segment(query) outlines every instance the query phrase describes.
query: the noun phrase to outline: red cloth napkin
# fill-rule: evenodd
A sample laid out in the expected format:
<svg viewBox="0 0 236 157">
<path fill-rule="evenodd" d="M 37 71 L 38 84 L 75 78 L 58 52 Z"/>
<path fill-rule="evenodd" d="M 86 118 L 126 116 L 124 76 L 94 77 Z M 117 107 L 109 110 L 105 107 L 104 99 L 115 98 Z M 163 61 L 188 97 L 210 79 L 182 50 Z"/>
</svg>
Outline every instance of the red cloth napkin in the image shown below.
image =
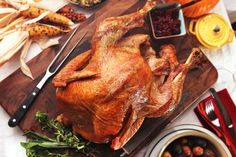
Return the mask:
<svg viewBox="0 0 236 157">
<path fill-rule="evenodd" d="M 195 111 L 197 115 L 203 126 L 207 127 L 214 131 L 226 144 L 229 148 L 231 152 L 233 157 L 236 157 L 236 144 L 233 140 L 228 129 L 223 120 L 223 118 L 220 113 L 219 110 L 216 105 L 214 98 L 211 96 L 208 97 L 200 102 L 196 108 Z M 218 92 L 217 92 L 221 99 L 232 120 L 234 128 L 235 132 L 236 130 L 236 107 L 229 94 L 227 90 L 228 89 L 224 89 Z M 222 130 L 217 127 L 211 122 L 206 113 L 205 108 L 206 102 L 209 102 L 207 101 L 211 101 L 214 106 L 214 108 L 216 115 L 219 119 L 219 122 L 222 128 Z"/>
</svg>

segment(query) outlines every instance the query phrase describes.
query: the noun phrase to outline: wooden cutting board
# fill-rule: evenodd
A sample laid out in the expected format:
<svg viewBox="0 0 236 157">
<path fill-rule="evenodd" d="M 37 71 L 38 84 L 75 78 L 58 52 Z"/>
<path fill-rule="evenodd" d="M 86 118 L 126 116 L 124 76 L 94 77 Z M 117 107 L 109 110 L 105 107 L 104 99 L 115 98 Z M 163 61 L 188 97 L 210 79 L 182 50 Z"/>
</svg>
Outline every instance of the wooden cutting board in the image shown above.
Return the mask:
<svg viewBox="0 0 236 157">
<path fill-rule="evenodd" d="M 215 68 L 205 56 L 204 56 L 202 61 L 198 68 L 194 68 L 189 71 L 184 84 L 184 88 L 182 100 L 176 109 L 172 114 L 165 117 L 153 119 L 146 119 L 144 123 L 136 135 L 127 143 L 123 149 L 132 156 L 137 150 L 148 143 L 152 139 L 172 120 L 185 110 L 203 93 L 216 82 L 218 74 Z M 0 83 L 0 104 L 6 111 L 11 116 L 36 85 L 42 77 L 47 67 L 67 38 L 69 36 L 67 35 L 61 39 L 59 46 L 48 48 L 31 60 L 28 64 L 36 80 L 31 80 L 23 75 L 20 68 L 11 75 Z M 87 30 L 87 33 L 80 46 L 74 51 L 69 60 L 79 54 L 90 48 L 90 41 L 96 26 L 96 24 L 107 17 L 120 15 L 132 12 L 143 6 L 146 0 L 108 0 L 101 5 L 94 14 L 81 25 L 80 29 L 71 41 L 61 56 L 60 60 L 64 57 L 73 46 L 73 45 Z M 47 112 L 50 117 L 55 117 L 58 113 L 55 96 L 55 89 L 51 84 L 51 80 L 49 80 L 30 109 L 25 117 L 20 124 L 20 127 L 23 131 L 28 130 L 32 130 L 40 132 L 40 129 L 34 118 L 36 111 Z M 186 36 L 160 41 L 151 40 L 153 47 L 157 50 L 162 44 L 171 43 L 176 46 L 178 59 L 183 63 L 190 53 L 192 48 L 198 46 L 198 43 L 195 38 L 187 34 Z M 98 156 L 104 156 L 109 157 L 119 156 L 122 152 L 122 150 L 116 151 L 111 150 L 108 144 L 101 144 L 96 146 L 99 151 Z M 149 32 L 147 25 L 141 32 Z"/>
</svg>

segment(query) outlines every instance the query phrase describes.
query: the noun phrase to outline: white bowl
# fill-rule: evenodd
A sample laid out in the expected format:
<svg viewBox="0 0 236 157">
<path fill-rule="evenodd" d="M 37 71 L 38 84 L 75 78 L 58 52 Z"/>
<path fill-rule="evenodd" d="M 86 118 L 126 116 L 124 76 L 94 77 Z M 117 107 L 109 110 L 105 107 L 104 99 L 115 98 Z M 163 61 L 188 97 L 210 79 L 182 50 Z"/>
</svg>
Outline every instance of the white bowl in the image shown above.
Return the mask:
<svg viewBox="0 0 236 157">
<path fill-rule="evenodd" d="M 214 147 L 217 154 L 217 157 L 232 157 L 232 156 L 229 150 L 225 144 L 213 133 L 210 131 L 202 127 L 194 125 L 180 125 L 163 131 L 157 138 L 152 141 L 148 147 L 146 154 L 145 152 L 145 157 L 161 157 L 163 153 L 170 143 L 171 143 L 177 139 L 188 136 L 195 136 L 203 138 L 209 141 L 213 147 Z"/>
</svg>

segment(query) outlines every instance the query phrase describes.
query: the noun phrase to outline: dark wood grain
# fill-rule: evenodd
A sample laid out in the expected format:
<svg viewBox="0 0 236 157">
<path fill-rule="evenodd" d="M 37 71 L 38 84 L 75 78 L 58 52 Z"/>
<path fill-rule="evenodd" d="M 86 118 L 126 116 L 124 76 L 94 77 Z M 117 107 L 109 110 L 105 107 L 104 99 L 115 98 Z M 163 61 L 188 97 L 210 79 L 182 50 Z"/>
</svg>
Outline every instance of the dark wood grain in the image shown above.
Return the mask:
<svg viewBox="0 0 236 157">
<path fill-rule="evenodd" d="M 165 117 L 154 119 L 146 119 L 140 130 L 138 132 L 127 144 L 124 148 L 132 156 L 140 148 L 145 145 L 159 133 L 169 122 L 175 118 L 185 110 L 203 93 L 217 81 L 217 71 L 207 58 L 204 56 L 201 64 L 199 67 L 191 69 L 187 76 L 184 86 L 183 96 L 181 102 L 172 114 Z M 10 115 L 12 115 L 42 77 L 47 67 L 56 54 L 61 45 L 64 43 L 68 36 L 68 35 L 61 39 L 59 46 L 48 48 L 31 60 L 28 64 L 32 71 L 35 78 L 33 81 L 23 75 L 19 69 L 0 83 L 0 104 L 6 111 Z M 87 32 L 86 36 L 82 43 L 71 56 L 70 59 L 90 48 L 90 40 L 96 26 L 96 24 L 107 17 L 115 16 L 134 11 L 141 7 L 145 2 L 145 0 L 108 0 L 98 7 L 96 13 L 93 15 L 80 26 L 80 29 L 73 38 L 67 47 L 59 60 L 66 55 L 67 52 L 71 49 L 73 45 L 81 36 L 85 32 Z M 20 124 L 20 127 L 23 131 L 28 130 L 40 131 L 40 129 L 34 118 L 36 111 L 41 111 L 49 113 L 50 117 L 54 117 L 58 114 L 55 97 L 55 89 L 51 84 L 51 80 L 49 80 L 42 90 L 36 101 Z M 190 53 L 192 48 L 198 46 L 198 43 L 195 38 L 188 34 L 182 37 L 158 41 L 152 39 L 152 45 L 157 51 L 162 44 L 167 43 L 173 43 L 177 49 L 177 55 L 181 63 L 184 62 Z M 109 157 L 119 156 L 122 151 L 112 151 L 107 144 L 96 145 L 100 153 L 97 155 Z M 149 32 L 148 25 L 141 30 L 142 32 Z M 135 30 L 139 32 L 140 30 Z"/>
</svg>

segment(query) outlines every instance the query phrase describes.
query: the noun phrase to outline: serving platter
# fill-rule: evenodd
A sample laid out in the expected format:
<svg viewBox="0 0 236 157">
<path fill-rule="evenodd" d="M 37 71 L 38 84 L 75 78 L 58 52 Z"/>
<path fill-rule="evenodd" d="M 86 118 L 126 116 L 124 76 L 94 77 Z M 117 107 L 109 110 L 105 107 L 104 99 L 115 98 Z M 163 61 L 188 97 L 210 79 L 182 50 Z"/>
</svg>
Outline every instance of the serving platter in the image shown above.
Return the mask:
<svg viewBox="0 0 236 157">
<path fill-rule="evenodd" d="M 188 74 L 185 81 L 182 99 L 175 111 L 171 114 L 162 118 L 150 119 L 146 119 L 143 125 L 133 138 L 120 150 L 114 151 L 109 148 L 109 144 L 97 144 L 96 146 L 99 152 L 98 156 L 114 157 L 119 156 L 123 153 L 129 154 L 131 156 L 135 154 L 140 148 L 148 143 L 168 124 L 185 110 L 203 93 L 217 81 L 217 72 L 215 68 L 207 58 L 203 56 L 201 64 L 197 67 L 191 69 Z M 10 115 L 12 115 L 42 77 L 47 67 L 67 38 L 68 36 L 61 38 L 60 45 L 53 47 L 47 49 L 31 60 L 28 64 L 35 78 L 33 81 L 23 75 L 19 69 L 0 83 L 0 104 L 6 111 Z M 146 0 L 110 0 L 104 2 L 94 14 L 83 23 L 81 25 L 78 31 L 66 48 L 59 61 L 66 55 L 80 37 L 86 32 L 87 32 L 86 36 L 70 57 L 69 60 L 81 53 L 90 48 L 90 41 L 97 24 L 98 23 L 107 17 L 116 16 L 132 12 L 143 6 Z M 32 106 L 25 117 L 20 124 L 20 127 L 23 131 L 30 130 L 41 132 L 39 124 L 35 122 L 34 116 L 37 111 L 47 112 L 53 119 L 58 113 L 56 106 L 55 89 L 51 84 L 51 80 L 49 80 Z M 157 41 L 152 38 L 152 46 L 158 51 L 160 46 L 166 43 L 171 43 L 175 45 L 177 50 L 177 56 L 181 63 L 185 62 L 193 47 L 198 47 L 198 43 L 195 38 L 188 33 L 185 36 L 166 40 Z M 147 24 L 143 29 L 134 30 L 135 33 L 149 33 L 149 28 Z M 185 23 L 188 25 L 188 18 Z"/>
</svg>

